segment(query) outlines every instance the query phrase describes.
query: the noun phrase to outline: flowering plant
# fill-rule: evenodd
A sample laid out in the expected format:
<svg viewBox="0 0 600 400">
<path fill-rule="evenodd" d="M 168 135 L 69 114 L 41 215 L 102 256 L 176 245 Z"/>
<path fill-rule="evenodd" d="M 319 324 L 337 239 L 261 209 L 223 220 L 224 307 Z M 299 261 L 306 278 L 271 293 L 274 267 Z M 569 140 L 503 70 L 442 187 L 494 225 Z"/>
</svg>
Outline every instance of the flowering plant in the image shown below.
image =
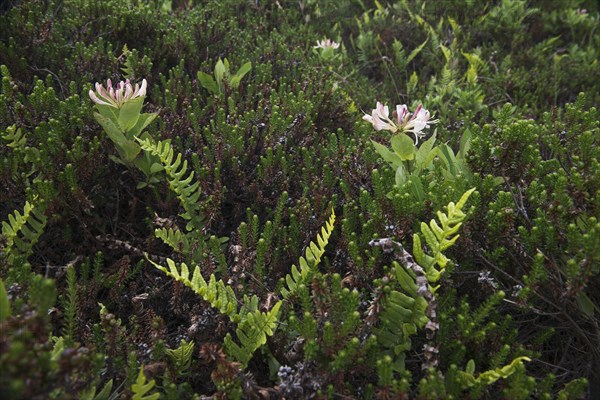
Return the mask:
<svg viewBox="0 0 600 400">
<path fill-rule="evenodd" d="M 393 120 L 389 118 L 389 108 L 378 101 L 376 108 L 372 110 L 371 115 L 365 114 L 362 118 L 371 123 L 377 131 L 384 130 L 388 130 L 394 133 L 398 132 L 405 133 L 410 132 L 414 134 L 415 138 L 415 144 L 418 144 L 418 140 L 426 135 L 425 128 L 429 128 L 429 126 L 438 122 L 438 120 L 430 120 L 430 113 L 420 103 L 412 115 L 408 110 L 407 105 L 397 105 L 395 110 L 392 115 Z"/>
<path fill-rule="evenodd" d="M 316 48 L 327 49 L 332 48 L 330 49 L 335 49 L 339 48 L 340 44 L 333 41 L 329 39 L 327 39 L 320 41 L 318 39 L 317 43 L 317 46 L 313 47 Z"/>
<path fill-rule="evenodd" d="M 114 88 L 109 78 L 106 83 L 106 88 L 100 83 L 95 84 L 95 91 L 89 90 L 89 96 L 95 104 L 98 112 L 93 113 L 95 118 L 115 145 L 120 158 L 110 157 L 115 161 L 128 166 L 134 166 L 141 170 L 146 176 L 146 182 L 142 182 L 138 187 L 158 182 L 154 175 L 163 168 L 152 155 L 145 152 L 143 156 L 139 156 L 142 149 L 136 141 L 137 136 L 143 138 L 150 136 L 143 131 L 156 117 L 157 113 L 141 113 L 148 83 L 143 78 L 141 86 L 137 85 L 133 86 L 129 80 L 119 82 Z"/>
<path fill-rule="evenodd" d="M 143 78 L 141 89 L 137 83 L 134 90 L 128 78 L 125 82 L 122 81 L 118 83 L 116 89 L 112 87 L 112 83 L 110 79 L 107 80 L 107 90 L 100 83 L 95 83 L 96 93 L 92 90 L 89 91 L 90 98 L 97 104 L 110 106 L 119 109 L 128 101 L 140 97 L 144 97 L 146 93 L 147 81 Z"/>
<path fill-rule="evenodd" d="M 320 57 L 325 60 L 331 59 L 335 57 L 334 51 L 340 47 L 340 43 L 338 43 L 329 39 L 326 39 L 317 41 L 317 46 L 312 47 L 318 51 L 320 48 Z"/>
<path fill-rule="evenodd" d="M 461 148 L 459 154 L 455 155 L 452 149 L 446 144 L 435 145 L 436 139 L 435 133 L 427 140 L 417 147 L 420 138 L 426 136 L 428 128 L 439 121 L 430 119 L 430 112 L 419 103 L 414 112 L 410 113 L 406 105 L 397 105 L 395 110 L 390 117 L 389 107 L 377 101 L 376 108 L 372 110 L 371 114 L 364 114 L 363 119 L 372 124 L 376 131 L 386 130 L 394 133 L 390 139 L 391 149 L 375 141 L 371 141 L 376 152 L 396 170 L 395 183 L 399 187 L 407 183 L 411 183 L 412 192 L 417 200 L 424 200 L 424 193 L 421 178 L 425 172 L 433 170 L 434 160 L 439 159 L 443 165 L 442 169 L 445 179 L 452 181 L 458 174 L 470 176 L 468 167 L 464 161 L 464 155 L 468 149 L 470 141 L 470 134 L 465 133 L 461 140 Z M 414 134 L 414 141 L 408 134 L 410 133 Z"/>
</svg>

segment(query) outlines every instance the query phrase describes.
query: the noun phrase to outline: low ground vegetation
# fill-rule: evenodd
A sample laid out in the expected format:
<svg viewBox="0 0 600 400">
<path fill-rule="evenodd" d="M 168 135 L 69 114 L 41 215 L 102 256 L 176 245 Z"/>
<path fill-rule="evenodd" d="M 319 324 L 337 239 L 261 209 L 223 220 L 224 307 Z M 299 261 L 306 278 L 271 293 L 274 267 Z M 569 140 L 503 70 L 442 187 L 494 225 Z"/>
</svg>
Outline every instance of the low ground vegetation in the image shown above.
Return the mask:
<svg viewBox="0 0 600 400">
<path fill-rule="evenodd" d="M 374 1 L 42 0 L 12 0 L 0 5 L 0 279 L 0 397 L 7 399 L 435 399 L 591 399 L 600 397 L 600 163 L 598 104 L 600 100 L 598 7 L 595 1 L 567 0 Z"/>
</svg>

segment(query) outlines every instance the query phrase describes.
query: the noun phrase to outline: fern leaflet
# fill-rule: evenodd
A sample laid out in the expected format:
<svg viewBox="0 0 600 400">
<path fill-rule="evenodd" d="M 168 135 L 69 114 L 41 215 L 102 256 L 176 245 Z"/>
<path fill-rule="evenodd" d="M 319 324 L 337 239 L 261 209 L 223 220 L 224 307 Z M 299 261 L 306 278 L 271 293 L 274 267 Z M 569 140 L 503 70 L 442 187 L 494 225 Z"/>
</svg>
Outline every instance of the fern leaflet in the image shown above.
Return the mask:
<svg viewBox="0 0 600 400">
<path fill-rule="evenodd" d="M 2 221 L 2 234 L 6 239 L 6 244 L 4 251 L 10 264 L 17 258 L 22 258 L 26 259 L 30 254 L 33 246 L 37 241 L 41 235 L 45 226 L 47 219 L 44 213 L 44 207 L 40 204 L 33 204 L 26 201 L 22 214 L 16 209 L 13 214 L 8 214 L 8 222 Z"/>
<path fill-rule="evenodd" d="M 300 257 L 299 261 L 300 269 L 292 264 L 291 274 L 287 274 L 285 278 L 285 284 L 287 284 L 287 289 L 284 284 L 281 290 L 282 296 L 287 299 L 294 294 L 299 286 L 308 280 L 310 275 L 314 272 L 320 261 L 332 232 L 334 227 L 335 219 L 335 213 L 333 209 L 329 219 L 321 229 L 321 233 L 317 235 L 317 244 L 310 242 L 309 246 L 306 248 L 305 257 Z"/>
<path fill-rule="evenodd" d="M 171 361 L 176 372 L 177 376 L 182 376 L 187 375 L 187 370 L 191 367 L 191 362 L 194 346 L 194 342 L 190 341 L 189 343 L 182 339 L 180 345 L 177 349 L 166 349 L 166 353 Z"/>
<path fill-rule="evenodd" d="M 190 250 L 190 244 L 187 236 L 178 229 L 168 228 L 159 228 L 155 230 L 155 236 L 160 239 L 176 251 L 183 254 L 189 254 Z"/>
<path fill-rule="evenodd" d="M 500 379 L 506 379 L 516 371 L 523 363 L 523 361 L 531 361 L 530 357 L 521 356 L 516 358 L 509 364 L 501 368 L 497 368 L 483 372 L 476 379 L 474 375 L 475 364 L 472 358 L 467 364 L 466 371 L 460 371 L 460 378 L 463 384 L 469 388 L 478 384 L 490 385 Z"/>
<path fill-rule="evenodd" d="M 153 379 L 147 382 L 145 376 L 143 372 L 143 365 L 139 373 L 135 383 L 131 387 L 133 394 L 132 400 L 158 400 L 161 394 L 157 393 L 146 395 L 149 391 L 150 392 L 155 385 L 155 380 Z"/>
<path fill-rule="evenodd" d="M 195 230 L 199 231 L 204 227 L 202 223 L 204 219 L 201 212 L 199 200 L 201 194 L 199 181 L 193 181 L 194 171 L 187 173 L 187 160 L 182 160 L 182 155 L 178 153 L 175 158 L 175 152 L 169 140 L 155 142 L 150 138 L 138 139 L 142 149 L 158 157 L 163 165 L 170 187 L 176 194 L 181 204 L 185 211 L 181 216 L 188 221 L 186 228 L 189 231 Z"/>
<path fill-rule="evenodd" d="M 17 129 L 15 125 L 12 125 L 7 128 L 4 134 L 1 135 L 2 138 L 8 142 L 7 146 L 13 149 L 19 149 L 24 151 L 26 145 L 27 139 L 26 135 L 21 132 L 21 128 Z"/>
<path fill-rule="evenodd" d="M 176 280 L 181 282 L 186 286 L 190 288 L 223 314 L 227 315 L 232 322 L 239 322 L 240 319 L 237 312 L 237 299 L 232 288 L 228 286 L 221 280 L 217 281 L 214 274 L 211 275 L 208 283 L 203 277 L 198 266 L 195 267 L 191 277 L 188 266 L 182 262 L 179 270 L 174 261 L 168 258 L 166 258 L 168 269 L 148 259 L 154 266 Z"/>
<path fill-rule="evenodd" d="M 257 310 L 246 314 L 236 330 L 236 334 L 241 346 L 234 342 L 230 334 L 225 337 L 224 342 L 227 353 L 232 356 L 244 366 L 250 361 L 254 352 L 260 347 L 266 343 L 267 337 L 273 335 L 277 326 L 279 309 L 282 303 L 279 300 L 269 312 L 263 313 Z"/>
<path fill-rule="evenodd" d="M 442 252 L 449 248 L 455 243 L 459 236 L 457 232 L 466 216 L 462 210 L 466 203 L 469 197 L 475 189 L 473 188 L 463 194 L 457 205 L 452 202 L 447 205 L 448 215 L 438 210 L 437 215 L 441 224 L 441 228 L 433 218 L 428 226 L 425 222 L 421 223 L 421 236 L 417 232 L 413 236 L 413 253 L 418 264 L 424 267 L 426 273 L 427 279 L 430 283 L 434 283 L 438 281 L 446 266 L 449 260 Z M 431 255 L 425 253 L 422 247 L 422 235 L 431 251 Z M 436 263 L 440 267 L 439 271 L 435 267 Z"/>
</svg>

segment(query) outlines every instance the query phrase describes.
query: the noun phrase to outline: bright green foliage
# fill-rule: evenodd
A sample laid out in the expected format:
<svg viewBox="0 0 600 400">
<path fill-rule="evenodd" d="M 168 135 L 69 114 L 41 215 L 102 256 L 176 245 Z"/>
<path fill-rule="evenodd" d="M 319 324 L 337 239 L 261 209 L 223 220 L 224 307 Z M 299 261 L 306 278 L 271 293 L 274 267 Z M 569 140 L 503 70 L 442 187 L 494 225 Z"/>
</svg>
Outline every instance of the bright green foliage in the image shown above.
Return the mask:
<svg viewBox="0 0 600 400">
<path fill-rule="evenodd" d="M 233 323 L 241 321 L 238 312 L 237 299 L 232 288 L 228 286 L 221 280 L 217 281 L 214 274 L 210 276 L 209 282 L 206 282 L 201 273 L 199 265 L 195 267 L 191 276 L 188 266 L 183 262 L 178 268 L 173 260 L 167 259 L 168 268 L 162 266 L 150 260 L 149 261 L 157 268 L 172 278 L 183 283 L 186 286 L 190 288 L 223 314 L 227 315 Z"/>
<path fill-rule="evenodd" d="M 185 376 L 188 372 L 189 367 L 190 369 L 194 347 L 194 342 L 190 341 L 189 343 L 182 339 L 179 347 L 175 349 L 167 349 L 166 353 L 170 360 L 172 364 L 177 376 Z"/>
<path fill-rule="evenodd" d="M 22 214 L 16 209 L 13 214 L 8 214 L 8 221 L 2 221 L 2 234 L 6 239 L 6 244 L 3 250 L 4 255 L 11 264 L 19 260 L 23 261 L 27 259 L 31 253 L 33 247 L 43 232 L 47 219 L 44 213 L 44 207 L 41 201 L 35 198 L 32 203 L 26 201 Z"/>
<path fill-rule="evenodd" d="M 448 211 L 447 214 L 440 211 L 436 212 L 442 227 L 432 218 L 429 225 L 423 222 L 421 224 L 421 235 L 417 234 L 413 234 L 413 252 L 417 263 L 424 267 L 428 281 L 432 284 L 436 283 L 444 271 L 449 260 L 442 252 L 449 248 L 455 243 L 459 236 L 457 233 L 466 215 L 462 210 L 471 194 L 476 189 L 473 188 L 464 193 L 457 204 L 450 202 L 447 207 Z M 426 243 L 432 254 L 426 254 L 422 246 L 421 237 L 424 237 Z M 439 268 L 436 268 L 436 263 Z"/>
<path fill-rule="evenodd" d="M 250 298 L 245 298 L 242 308 L 238 311 L 238 301 L 232 288 L 228 286 L 221 280 L 217 280 L 213 273 L 208 282 L 204 279 L 197 265 L 191 276 L 187 265 L 183 263 L 178 268 L 173 260 L 167 259 L 168 269 L 151 261 L 154 266 L 191 289 L 209 303 L 221 313 L 229 317 L 231 321 L 237 323 L 236 335 L 241 345 L 236 344 L 229 334 L 225 339 L 225 347 L 229 354 L 244 365 L 248 363 L 255 351 L 266 342 L 266 338 L 274 333 L 276 326 L 278 313 L 281 302 L 277 302 L 269 312 L 265 313 L 258 312 L 258 298 L 254 296 Z"/>
<path fill-rule="evenodd" d="M 413 276 L 402 266 L 394 261 L 394 268 L 401 291 L 391 290 L 386 295 L 382 311 L 379 316 L 381 323 L 380 327 L 375 331 L 378 341 L 384 349 L 389 349 L 393 355 L 394 367 L 395 371 L 405 371 L 406 352 L 411 349 L 411 342 L 410 338 L 423 328 L 428 321 L 426 314 L 427 302 L 423 297 L 417 294 L 417 286 Z"/>
<path fill-rule="evenodd" d="M 9 317 L 10 317 L 11 313 L 11 309 L 10 304 L 6 290 L 4 282 L 1 278 L 0 280 L 0 323 Z"/>
<path fill-rule="evenodd" d="M 235 343 L 230 334 L 225 337 L 224 342 L 226 351 L 235 359 L 246 366 L 257 349 L 266 343 L 267 337 L 273 335 L 277 327 L 279 310 L 281 306 L 282 302 L 277 302 L 270 311 L 264 313 L 257 310 L 252 311 L 240 316 L 241 320 L 236 329 L 236 336 L 240 344 Z"/>
<path fill-rule="evenodd" d="M 588 383 L 587 379 L 581 378 L 572 381 L 565 385 L 563 389 L 559 391 L 557 398 L 559 400 L 565 400 L 578 399 L 584 397 L 587 391 Z"/>
<path fill-rule="evenodd" d="M 164 168 L 165 173 L 171 189 L 175 192 L 185 212 L 181 216 L 189 222 L 186 226 L 187 231 L 201 231 L 203 227 L 203 216 L 200 207 L 200 181 L 193 181 L 194 175 L 194 171 L 188 172 L 187 168 L 188 164 L 187 160 L 182 160 L 182 155 L 178 153 L 175 158 L 175 151 L 172 146 L 170 140 L 154 142 L 151 138 L 139 139 L 141 148 L 150 154 L 158 157 L 162 165 L 160 169 Z"/>
<path fill-rule="evenodd" d="M 461 378 L 465 386 L 470 387 L 479 384 L 489 385 L 500 379 L 505 379 L 514 373 L 517 366 L 521 365 L 523 361 L 531 361 L 530 357 L 517 357 L 509 364 L 501 368 L 498 368 L 481 373 L 476 377 L 474 376 L 475 364 L 471 359 L 467 364 L 466 370 L 463 373 L 461 370 Z"/>
<path fill-rule="evenodd" d="M 417 284 L 415 272 L 410 265 L 402 266 L 394 260 L 393 264 L 398 291 L 390 287 L 384 287 L 382 305 L 383 310 L 378 314 L 381 324 L 376 333 L 379 343 L 393 354 L 394 368 L 398 371 L 404 371 L 406 352 L 411 349 L 411 342 L 410 338 L 426 325 L 429 320 L 427 310 L 431 305 L 427 302 L 435 299 L 427 299 L 423 291 Z M 433 219 L 429 226 L 422 222 L 421 229 L 432 255 L 425 254 L 422 248 L 420 237 L 417 233 L 413 235 L 413 248 L 414 256 L 418 264 L 423 267 L 427 282 L 432 284 L 438 281 L 446 266 L 449 261 L 442 252 L 455 244 L 458 237 L 457 232 L 466 216 L 462 211 L 468 198 L 475 189 L 471 189 L 464 194 L 456 205 L 452 201 L 447 206 L 448 214 L 438 212 L 438 217 L 442 225 L 441 228 Z M 435 287 L 432 291 L 432 297 L 435 292 Z"/>
<path fill-rule="evenodd" d="M 180 230 L 176 228 L 156 228 L 155 231 L 155 236 L 160 239 L 176 251 L 185 255 L 189 253 L 191 247 L 188 239 L 186 235 Z"/>
<path fill-rule="evenodd" d="M 131 386 L 131 390 L 133 394 L 132 400 L 157 400 L 161 397 L 159 393 L 150 393 L 155 385 L 156 384 L 154 379 L 147 381 L 143 371 L 144 370 L 143 365 L 140 369 L 138 376 L 135 383 Z"/>
<path fill-rule="evenodd" d="M 13 149 L 19 149 L 24 150 L 26 146 L 27 138 L 20 128 L 17 129 L 15 125 L 12 125 L 7 128 L 5 132 L 1 137 L 7 142 L 7 146 Z"/>
<path fill-rule="evenodd" d="M 152 391 L 167 399 L 212 397 L 229 398 L 381 398 L 530 399 L 575 398 L 594 386 L 592 361 L 598 358 L 598 294 L 600 182 L 598 130 L 600 96 L 598 6 L 594 0 L 513 0 L 425 1 L 359 0 L 247 1 L 22 0 L 0 2 L 0 220 L 6 221 L 28 201 L 47 218 L 43 234 L 25 259 L 0 258 L 0 271 L 10 303 L 10 316 L 0 323 L 0 398 L 79 398 L 83 388 L 100 390 L 113 378 L 115 392 L 103 397 L 129 397 L 141 363 L 157 382 Z M 243 367 L 219 339 L 229 332 L 233 344 L 243 347 L 235 332 L 242 320 L 234 323 L 182 285 L 152 284 L 162 272 L 142 269 L 144 251 L 154 260 L 171 259 L 201 268 L 208 285 L 211 273 L 234 291 L 238 316 L 269 311 L 286 290 L 291 293 L 279 308 L 277 330 Z M 435 213 L 473 187 L 459 241 L 440 253 L 449 259 L 443 272 L 437 261 L 432 269 L 440 274 L 434 298 L 424 276 L 368 242 L 385 236 L 408 244 L 417 232 L 425 255 L 435 256 L 420 228 L 420 221 L 441 223 Z M 197 203 L 204 219 L 189 231 L 181 224 L 182 202 L 164 183 L 164 164 L 123 133 L 135 120 L 136 111 L 159 114 L 138 136 L 156 141 L 170 139 L 174 157 L 189 162 L 181 182 L 192 172 L 201 192 Z M 390 105 L 404 102 L 413 111 L 420 100 L 438 121 L 415 146 L 411 136 L 392 138 L 388 132 L 378 132 L 359 118 L 378 101 Z M 115 119 L 107 134 L 95 119 L 88 89 L 106 79 L 149 82 L 144 108 L 137 103 Z M 340 224 L 339 234 L 331 233 L 317 267 L 304 278 L 298 261 L 333 209 Z M 166 344 L 184 337 L 198 344 L 187 376 L 177 376 L 166 354 Z M 461 375 L 472 358 L 474 379 L 524 356 L 535 360 L 492 384 L 463 385 Z M 312 47 L 327 37 L 343 45 L 324 61 Z M 425 315 L 436 307 L 439 329 L 434 338 L 422 315 L 425 300 Z M 52 362 L 53 336 L 64 336 L 65 351 Z M 402 161 L 403 169 L 384 159 L 372 139 Z M 439 350 L 437 368 L 427 361 L 434 354 L 425 344 Z M 111 308 L 98 321 L 97 302 Z M 395 336 L 384 346 L 379 342 L 389 330 Z M 407 318 L 396 326 L 381 321 Z M 138 154 L 124 170 L 122 162 Z M 296 285 L 292 294 L 285 275 Z M 216 361 L 194 362 L 196 356 Z"/>
<path fill-rule="evenodd" d="M 317 235 L 317 243 L 312 242 L 306 247 L 305 257 L 300 257 L 299 261 L 300 269 L 293 264 L 291 268 L 291 273 L 286 275 L 285 280 L 285 284 L 281 289 L 282 296 L 287 299 L 293 295 L 297 290 L 299 285 L 306 284 L 310 281 L 312 275 L 316 270 L 321 260 L 321 256 L 324 254 L 326 246 L 333 230 L 335 221 L 335 213 L 333 209 L 329 219 L 321 229 L 321 233 Z"/>
<path fill-rule="evenodd" d="M 96 394 L 97 389 L 95 385 L 87 391 L 79 393 L 80 399 L 83 400 L 109 400 L 111 394 L 113 383 L 112 379 L 106 383 L 100 391 Z"/>
<path fill-rule="evenodd" d="M 201 85 L 211 93 L 218 96 L 222 95 L 225 91 L 225 87 L 226 83 L 231 86 L 232 89 L 237 90 L 240 85 L 242 78 L 251 70 L 252 66 L 251 62 L 248 62 L 241 66 L 237 72 L 233 76 L 230 72 L 230 65 L 228 59 L 221 60 L 220 57 L 214 68 L 214 78 L 208 74 L 198 70 L 198 79 Z"/>
<path fill-rule="evenodd" d="M 138 184 L 138 188 L 157 183 L 158 179 L 155 175 L 161 170 L 161 166 L 157 162 L 156 158 L 147 153 L 140 155 L 141 150 L 140 146 L 136 141 L 137 137 L 149 138 L 149 134 L 144 131 L 156 117 L 157 113 L 141 113 L 144 101 L 144 96 L 126 100 L 118 109 L 110 105 L 96 103 L 95 105 L 98 112 L 94 113 L 94 117 L 114 144 L 120 158 L 111 158 L 116 162 L 121 163 L 127 166 L 134 166 L 141 170 L 146 176 L 146 181 Z M 106 90 L 113 90 L 111 87 Z"/>
</svg>

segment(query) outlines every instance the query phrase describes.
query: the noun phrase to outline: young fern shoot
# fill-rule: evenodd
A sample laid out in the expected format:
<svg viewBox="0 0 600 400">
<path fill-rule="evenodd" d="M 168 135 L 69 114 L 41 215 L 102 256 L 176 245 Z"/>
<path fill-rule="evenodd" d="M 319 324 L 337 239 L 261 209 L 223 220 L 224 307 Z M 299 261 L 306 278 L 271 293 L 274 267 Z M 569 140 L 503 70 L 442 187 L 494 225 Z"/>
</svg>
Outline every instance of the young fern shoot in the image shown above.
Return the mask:
<svg viewBox="0 0 600 400">
<path fill-rule="evenodd" d="M 308 281 L 311 275 L 315 270 L 320 262 L 322 254 L 324 254 L 325 248 L 332 233 L 335 221 L 335 213 L 333 209 L 329 219 L 321 229 L 321 233 L 317 235 L 317 243 L 312 242 L 306 247 L 305 257 L 300 257 L 299 261 L 300 269 L 292 264 L 291 274 L 287 274 L 285 278 L 285 283 L 281 289 L 282 296 L 286 299 L 290 298 L 296 291 L 298 286 Z"/>
<path fill-rule="evenodd" d="M 433 218 L 428 225 L 424 222 L 421 223 L 421 234 L 415 233 L 413 236 L 413 253 L 418 264 L 424 268 L 428 282 L 432 284 L 438 281 L 446 266 L 450 260 L 442 253 L 454 244 L 459 237 L 457 233 L 463 221 L 466 216 L 462 210 L 468 199 L 475 189 L 474 187 L 463 194 L 457 204 L 450 202 L 447 207 L 448 215 L 438 210 L 437 215 L 442 226 L 440 227 Z M 432 254 L 427 254 L 423 249 L 422 244 L 421 235 L 425 238 L 427 244 L 431 250 Z M 438 287 L 433 287 L 433 293 Z M 436 263 L 440 269 L 436 269 Z"/>
</svg>

